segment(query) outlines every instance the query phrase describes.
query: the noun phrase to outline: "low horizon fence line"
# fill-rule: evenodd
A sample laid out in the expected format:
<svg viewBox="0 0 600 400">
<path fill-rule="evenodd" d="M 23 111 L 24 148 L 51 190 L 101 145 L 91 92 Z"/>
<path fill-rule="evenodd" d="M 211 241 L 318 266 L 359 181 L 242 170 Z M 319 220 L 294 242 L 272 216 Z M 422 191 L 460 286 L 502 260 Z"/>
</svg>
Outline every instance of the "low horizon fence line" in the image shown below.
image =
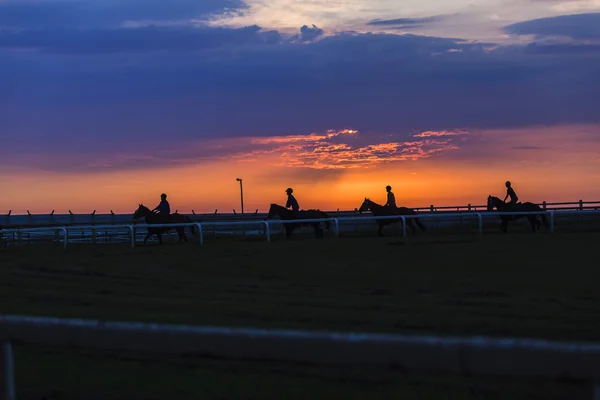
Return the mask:
<svg viewBox="0 0 600 400">
<path fill-rule="evenodd" d="M 310 223 L 333 222 L 335 237 L 339 239 L 340 233 L 339 222 L 353 222 L 371 220 L 401 221 L 403 237 L 407 237 L 407 220 L 416 219 L 428 219 L 433 220 L 453 217 L 462 219 L 466 215 L 477 218 L 479 235 L 483 235 L 483 223 L 484 217 L 514 216 L 547 216 L 550 233 L 554 232 L 556 215 L 571 215 L 600 214 L 600 210 L 574 210 L 554 211 L 549 211 L 521 212 L 504 212 L 492 211 L 466 214 L 462 213 L 446 214 L 419 214 L 409 215 L 375 216 L 371 214 L 358 217 L 347 217 L 291 220 L 269 219 L 258 221 L 220 221 L 196 223 L 198 222 L 175 224 L 140 224 L 72 226 L 20 229 L 0 229 L 0 233 L 19 234 L 23 232 L 37 232 L 56 231 L 57 240 L 61 239 L 58 232 L 62 232 L 63 241 L 63 247 L 66 248 L 69 240 L 68 235 L 69 231 L 78 230 L 92 230 L 92 237 L 95 230 L 104 230 L 127 229 L 130 237 L 130 244 L 133 249 L 136 244 L 136 233 L 137 229 L 189 227 L 197 228 L 200 244 L 204 245 L 204 227 L 240 225 L 244 226 L 251 225 L 264 225 L 264 232 L 267 241 L 271 242 L 271 225 L 282 225 L 300 223 Z"/>
<path fill-rule="evenodd" d="M 4 400 L 16 400 L 16 392 L 13 345 L 45 345 L 73 349 L 87 348 L 97 350 L 152 354 L 189 355 L 230 359 L 244 359 L 259 362 L 267 360 L 328 365 L 364 365 L 400 369 L 409 373 L 434 373 L 461 376 L 544 379 L 552 381 L 574 380 L 589 387 L 591 399 L 600 400 L 600 343 L 562 342 L 537 339 L 474 337 L 451 337 L 364 333 L 352 333 L 199 326 L 130 322 L 118 322 L 11 315 L 0 315 L 0 340 L 3 344 L 2 373 Z"/>
<path fill-rule="evenodd" d="M 95 219 L 104 216 L 110 217 L 109 223 L 114 224 L 119 216 L 126 216 L 131 214 L 109 212 L 105 214 L 97 214 L 95 209 L 92 213 L 78 214 L 72 213 L 70 209 L 66 214 L 55 214 L 55 210 L 47 214 L 31 214 L 28 209 L 26 214 L 13 214 L 11 209 L 7 214 L 1 215 L 7 221 L 5 225 L 10 225 L 11 218 L 28 218 L 30 224 L 33 223 L 33 219 L 47 216 L 49 220 L 48 224 L 61 224 L 56 220 L 61 217 L 69 217 L 69 224 L 94 224 L 103 222 L 96 222 Z M 586 201 L 581 200 L 572 202 L 548 202 L 534 203 L 541 207 L 543 211 L 552 210 L 573 210 L 600 209 L 600 201 Z M 444 212 L 447 210 L 469 212 L 475 212 L 487 209 L 487 205 L 478 205 L 466 204 L 468 205 L 446 206 L 436 206 L 432 205 L 424 207 L 411 207 L 417 212 L 425 211 L 430 212 Z M 213 213 L 197 213 L 192 209 L 191 214 L 185 213 L 180 214 L 198 218 L 216 218 L 220 217 L 235 218 L 258 218 L 267 213 L 259 213 L 258 209 L 252 213 L 236 213 L 234 208 L 233 213 L 218 213 L 218 209 Z M 337 210 L 324 211 L 329 214 L 352 214 L 357 212 L 357 210 Z M 76 221 L 77 217 L 89 217 L 89 221 L 81 222 Z M 135 223 L 132 219 L 130 222 Z"/>
</svg>

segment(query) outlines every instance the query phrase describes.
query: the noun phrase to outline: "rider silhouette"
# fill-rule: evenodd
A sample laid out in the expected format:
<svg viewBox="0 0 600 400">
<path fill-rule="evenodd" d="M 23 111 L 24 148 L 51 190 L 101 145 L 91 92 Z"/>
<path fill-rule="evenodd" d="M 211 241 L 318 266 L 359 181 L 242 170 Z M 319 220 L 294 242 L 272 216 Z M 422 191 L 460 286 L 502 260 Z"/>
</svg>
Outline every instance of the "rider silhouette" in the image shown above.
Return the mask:
<svg viewBox="0 0 600 400">
<path fill-rule="evenodd" d="M 504 184 L 507 188 L 507 193 L 504 199 L 504 203 L 509 196 L 511 201 L 507 204 L 512 205 L 513 205 L 517 204 L 518 200 L 518 195 L 517 197 L 516 193 L 512 187 L 510 181 L 508 181 Z"/>
<path fill-rule="evenodd" d="M 170 206 L 168 201 L 167 200 L 167 195 L 163 193 L 162 195 L 161 193 L 161 201 L 159 204 L 153 211 L 157 211 L 159 215 L 164 216 L 166 216 L 165 217 L 170 215 Z"/>
<path fill-rule="evenodd" d="M 395 196 L 391 190 L 392 189 L 390 185 L 386 186 L 387 196 L 387 201 L 385 205 L 384 206 L 389 208 L 393 210 L 396 210 L 397 208 L 396 203 Z"/>
<path fill-rule="evenodd" d="M 293 195 L 293 189 L 289 187 L 286 191 L 288 198 L 286 205 L 286 208 L 292 208 L 292 210 L 296 216 L 299 214 L 299 205 L 297 201 Z"/>
</svg>

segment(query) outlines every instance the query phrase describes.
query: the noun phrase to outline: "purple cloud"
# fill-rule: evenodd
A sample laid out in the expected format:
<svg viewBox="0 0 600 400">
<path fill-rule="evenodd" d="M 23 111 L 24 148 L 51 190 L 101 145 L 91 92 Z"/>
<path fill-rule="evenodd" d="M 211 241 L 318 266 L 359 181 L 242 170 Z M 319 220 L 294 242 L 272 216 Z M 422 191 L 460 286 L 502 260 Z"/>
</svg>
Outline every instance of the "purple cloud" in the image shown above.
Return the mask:
<svg viewBox="0 0 600 400">
<path fill-rule="evenodd" d="M 510 25 L 503 29 L 508 33 L 518 35 L 532 35 L 539 38 L 554 37 L 567 37 L 573 39 L 600 39 L 600 13 L 584 13 L 582 14 L 565 15 L 555 17 L 535 19 Z"/>
</svg>

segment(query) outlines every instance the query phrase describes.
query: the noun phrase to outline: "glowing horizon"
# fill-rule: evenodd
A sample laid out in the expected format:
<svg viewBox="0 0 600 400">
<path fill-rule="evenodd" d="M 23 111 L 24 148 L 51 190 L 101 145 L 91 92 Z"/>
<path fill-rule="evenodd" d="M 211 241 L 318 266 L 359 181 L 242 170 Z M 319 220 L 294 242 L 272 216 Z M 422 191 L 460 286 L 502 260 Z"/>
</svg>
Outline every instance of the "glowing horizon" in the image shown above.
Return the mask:
<svg viewBox="0 0 600 400">
<path fill-rule="evenodd" d="M 166 168 L 110 169 L 114 162 L 109 161 L 105 166 L 94 164 L 97 170 L 80 173 L 60 172 L 21 171 L 5 177 L 8 196 L 0 199 L 0 209 L 4 213 L 10 209 L 15 213 L 50 213 L 53 209 L 58 213 L 90 213 L 95 209 L 99 213 L 132 213 L 139 202 L 154 207 L 163 191 L 167 193 L 173 211 L 203 213 L 240 211 L 238 176 L 244 180 L 245 212 L 266 211 L 270 203 L 285 204 L 285 188 L 292 186 L 302 208 L 317 208 L 328 210 L 357 208 L 366 196 L 379 203 L 385 203 L 385 185 L 392 185 L 398 204 L 412 207 L 466 205 L 484 205 L 488 194 L 504 197 L 504 181 L 511 180 L 523 202 L 600 200 L 600 160 L 587 158 L 600 152 L 600 142 L 594 139 L 600 132 L 600 125 L 547 127 L 528 129 L 476 131 L 427 131 L 411 134 L 412 139 L 401 141 L 389 136 L 381 143 L 362 139 L 359 130 L 330 130 L 320 134 L 241 138 L 233 140 L 201 142 L 191 149 L 204 149 L 209 154 L 218 146 L 222 154 L 209 156 L 199 153 L 197 159 L 186 151 L 181 165 L 171 165 Z M 556 144 L 567 129 L 574 141 Z M 233 146 L 243 141 L 243 146 Z"/>
</svg>

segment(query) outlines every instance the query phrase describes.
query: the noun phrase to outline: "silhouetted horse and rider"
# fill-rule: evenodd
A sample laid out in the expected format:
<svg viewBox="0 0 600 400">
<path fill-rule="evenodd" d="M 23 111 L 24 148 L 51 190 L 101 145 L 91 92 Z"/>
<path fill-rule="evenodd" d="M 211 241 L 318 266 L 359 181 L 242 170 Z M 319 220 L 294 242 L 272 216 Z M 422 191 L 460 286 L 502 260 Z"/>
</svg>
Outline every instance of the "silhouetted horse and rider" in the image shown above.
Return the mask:
<svg viewBox="0 0 600 400">
<path fill-rule="evenodd" d="M 285 223 L 283 224 L 286 231 L 286 238 L 290 240 L 292 234 L 295 229 L 306 226 L 313 226 L 316 238 L 323 238 L 324 234 L 323 230 L 320 226 L 320 222 L 302 222 L 303 219 L 319 219 L 330 218 L 327 214 L 319 210 L 309 209 L 311 210 L 301 210 L 297 201 L 293 195 L 293 189 L 289 187 L 286 191 L 288 198 L 285 207 L 277 204 L 271 204 L 267 218 L 268 219 L 278 216 L 281 220 L 290 221 L 298 221 L 293 223 Z M 330 226 L 330 222 L 328 221 L 323 222 L 329 231 Z"/>
<path fill-rule="evenodd" d="M 395 196 L 391 190 L 391 186 L 386 186 L 387 197 L 387 201 L 385 205 L 380 205 L 367 198 L 366 197 L 358 210 L 360 213 L 370 211 L 376 217 L 391 216 L 409 216 L 418 214 L 414 210 L 404 207 L 397 207 L 396 204 Z M 379 227 L 378 232 L 379 236 L 383 236 L 382 232 L 383 226 L 402 221 L 401 217 L 391 219 L 380 219 L 375 221 Z M 426 228 L 418 218 L 406 218 L 406 223 L 412 230 L 414 236 L 416 233 L 416 228 L 415 224 L 419 226 L 425 232 Z"/>
<path fill-rule="evenodd" d="M 520 203 L 506 203 L 498 197 L 492 196 L 488 196 L 487 211 L 493 212 L 494 208 L 499 212 L 540 212 L 540 215 L 500 215 L 501 223 L 501 229 L 505 234 L 507 231 L 508 221 L 517 220 L 526 217 L 530 223 L 533 233 L 540 229 L 541 223 L 543 223 L 545 227 L 548 227 L 548 223 L 546 215 L 541 212 L 545 211 L 538 205 L 530 202 Z"/>
<path fill-rule="evenodd" d="M 170 206 L 166 198 L 167 198 L 166 194 L 162 194 L 160 204 L 153 210 L 152 210 L 140 203 L 133 216 L 134 219 L 144 218 L 147 225 L 156 224 L 181 224 L 194 222 L 188 217 L 178 213 L 170 214 Z M 178 243 L 183 241 L 187 242 L 187 238 L 184 227 L 179 226 L 177 227 L 149 227 L 148 232 L 144 240 L 144 244 L 146 244 L 147 240 L 154 235 L 157 235 L 159 243 L 162 244 L 162 233 L 175 229 L 178 234 Z M 192 225 L 190 229 L 193 235 L 196 235 Z"/>
</svg>

